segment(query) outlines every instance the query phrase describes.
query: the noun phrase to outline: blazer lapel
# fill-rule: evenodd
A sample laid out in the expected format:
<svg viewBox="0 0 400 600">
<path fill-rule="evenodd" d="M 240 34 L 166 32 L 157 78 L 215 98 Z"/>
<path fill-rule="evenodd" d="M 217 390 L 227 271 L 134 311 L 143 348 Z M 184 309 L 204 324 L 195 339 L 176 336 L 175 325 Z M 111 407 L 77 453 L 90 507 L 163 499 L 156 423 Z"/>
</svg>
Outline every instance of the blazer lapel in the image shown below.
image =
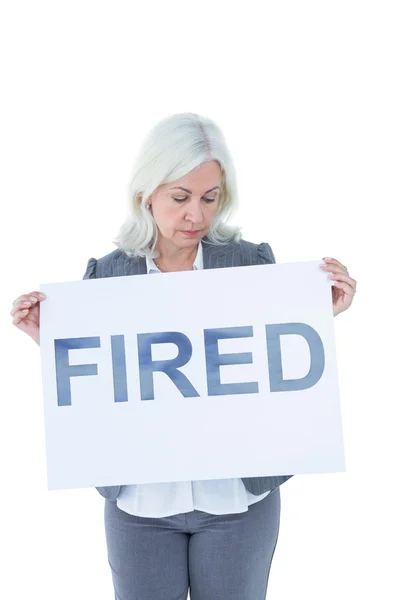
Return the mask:
<svg viewBox="0 0 400 600">
<path fill-rule="evenodd" d="M 242 263 L 240 250 L 237 244 L 231 243 L 222 245 L 216 244 L 212 244 L 206 237 L 203 241 L 203 263 L 204 269 L 220 268 L 236 266 L 240 266 Z"/>
<path fill-rule="evenodd" d="M 146 259 L 143 257 L 130 257 L 125 254 L 123 254 L 118 261 L 120 263 L 119 267 L 121 270 L 121 274 L 126 276 L 130 275 L 147 274 Z"/>
</svg>

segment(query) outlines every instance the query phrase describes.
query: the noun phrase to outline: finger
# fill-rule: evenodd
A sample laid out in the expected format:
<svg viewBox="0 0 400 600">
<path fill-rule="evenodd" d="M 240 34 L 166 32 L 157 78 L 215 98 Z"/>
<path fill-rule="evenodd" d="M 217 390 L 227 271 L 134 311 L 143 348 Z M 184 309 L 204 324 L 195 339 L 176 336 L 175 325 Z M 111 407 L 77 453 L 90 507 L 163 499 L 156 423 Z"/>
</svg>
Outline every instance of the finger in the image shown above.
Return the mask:
<svg viewBox="0 0 400 600">
<path fill-rule="evenodd" d="M 23 301 L 28 299 L 28 296 L 26 295 L 22 295 L 17 298 L 17 299 L 12 302 L 13 306 L 15 306 L 19 303 Z"/>
<path fill-rule="evenodd" d="M 37 304 L 37 301 L 33 302 L 29 300 L 27 300 L 19 303 L 15 306 L 13 308 L 10 312 L 10 315 L 13 316 L 17 313 L 16 312 L 28 309 L 28 310 Z"/>
<path fill-rule="evenodd" d="M 22 296 L 20 302 L 14 301 L 13 306 L 13 307 L 18 309 L 19 306 L 24 305 L 23 308 L 28 308 L 34 306 L 40 302 L 36 296 L 30 295 L 24 295 L 26 296 Z"/>
<path fill-rule="evenodd" d="M 46 295 L 42 293 L 37 291 L 33 291 L 28 294 L 25 294 L 18 297 L 13 303 L 14 306 L 18 304 L 19 302 L 28 300 L 30 299 L 35 302 L 40 301 L 46 299 Z"/>
<path fill-rule="evenodd" d="M 333 284 L 333 287 L 336 287 L 343 290 L 347 296 L 347 297 L 352 298 L 356 292 L 357 291 L 348 284 L 349 283 L 338 281 Z"/>
<path fill-rule="evenodd" d="M 332 286 L 338 289 L 343 290 L 344 294 L 344 296 L 343 300 L 349 307 L 353 300 L 356 290 L 349 286 L 349 284 L 344 282 L 345 281 L 336 281 Z"/>
<path fill-rule="evenodd" d="M 349 273 L 347 269 L 345 269 L 341 266 L 334 264 L 329 264 L 331 265 L 324 264 L 326 265 L 320 265 L 320 267 L 324 272 L 337 274 L 335 273 L 342 273 L 348 276 L 349 276 Z"/>
<path fill-rule="evenodd" d="M 341 272 L 339 272 L 335 274 L 330 274 L 328 277 L 333 280 L 337 281 L 341 281 L 346 283 L 355 290 L 357 282 L 354 279 L 347 275 Z"/>
<path fill-rule="evenodd" d="M 347 267 L 342 264 L 341 262 L 334 258 L 330 257 L 324 257 L 323 259 L 327 265 L 328 264 L 330 266 L 338 265 L 338 266 L 343 268 L 346 272 L 347 271 Z"/>
<path fill-rule="evenodd" d="M 29 312 L 29 310 L 28 309 L 24 309 L 26 310 L 19 311 L 15 313 L 13 320 L 13 325 L 19 325 L 27 315 Z"/>
</svg>

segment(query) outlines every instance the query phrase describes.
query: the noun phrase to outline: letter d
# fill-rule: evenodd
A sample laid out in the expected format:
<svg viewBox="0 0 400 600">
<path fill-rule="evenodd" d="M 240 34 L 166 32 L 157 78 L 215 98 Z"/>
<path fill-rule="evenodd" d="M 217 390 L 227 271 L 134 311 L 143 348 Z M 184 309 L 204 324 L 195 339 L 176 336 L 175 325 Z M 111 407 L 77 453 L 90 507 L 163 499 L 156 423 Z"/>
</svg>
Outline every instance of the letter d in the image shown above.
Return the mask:
<svg viewBox="0 0 400 600">
<path fill-rule="evenodd" d="M 318 333 L 309 325 L 302 323 L 283 323 L 281 324 L 266 325 L 266 333 L 270 387 L 270 392 L 303 390 L 314 386 L 319 380 L 323 373 L 325 365 L 325 355 L 322 341 Z M 283 379 L 280 335 L 301 335 L 308 344 L 310 352 L 310 368 L 308 373 L 305 377 L 297 379 Z"/>
</svg>

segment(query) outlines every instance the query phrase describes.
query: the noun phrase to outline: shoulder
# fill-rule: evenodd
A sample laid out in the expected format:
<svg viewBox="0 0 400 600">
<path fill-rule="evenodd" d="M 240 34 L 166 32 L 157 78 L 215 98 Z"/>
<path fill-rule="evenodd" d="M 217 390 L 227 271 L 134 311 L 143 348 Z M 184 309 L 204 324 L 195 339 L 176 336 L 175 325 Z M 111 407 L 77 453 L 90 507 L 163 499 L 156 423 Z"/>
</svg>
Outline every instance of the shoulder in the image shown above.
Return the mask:
<svg viewBox="0 0 400 600">
<path fill-rule="evenodd" d="M 219 266 L 230 266 L 241 265 L 243 266 L 259 264 L 270 264 L 276 262 L 274 254 L 269 243 L 263 242 L 259 244 L 242 239 L 230 242 L 226 244 L 207 244 L 207 253 L 210 259 L 212 257 L 212 262 L 217 262 Z M 227 259 L 223 260 L 223 256 L 227 257 L 230 255 L 234 258 L 231 260 Z"/>
<path fill-rule="evenodd" d="M 112 277 L 126 274 L 127 265 L 130 265 L 139 259 L 129 257 L 123 250 L 117 249 L 98 259 L 94 258 L 89 259 L 83 279 L 107 277 Z"/>
<path fill-rule="evenodd" d="M 258 263 L 275 263 L 275 257 L 271 247 L 269 243 L 263 242 L 258 244 L 244 240 L 240 240 L 238 243 L 241 248 L 243 252 L 248 252 L 252 254 L 256 258 Z"/>
</svg>

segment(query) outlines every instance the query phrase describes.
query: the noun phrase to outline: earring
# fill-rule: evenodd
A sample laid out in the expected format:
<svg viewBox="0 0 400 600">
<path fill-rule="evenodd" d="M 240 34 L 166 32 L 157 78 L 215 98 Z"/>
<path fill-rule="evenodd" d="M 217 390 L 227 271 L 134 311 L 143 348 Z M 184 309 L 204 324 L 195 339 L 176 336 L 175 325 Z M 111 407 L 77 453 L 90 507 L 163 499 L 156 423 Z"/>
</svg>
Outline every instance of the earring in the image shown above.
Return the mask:
<svg viewBox="0 0 400 600">
<path fill-rule="evenodd" d="M 149 209 L 150 209 L 150 204 L 146 204 L 146 208 Z"/>
</svg>

